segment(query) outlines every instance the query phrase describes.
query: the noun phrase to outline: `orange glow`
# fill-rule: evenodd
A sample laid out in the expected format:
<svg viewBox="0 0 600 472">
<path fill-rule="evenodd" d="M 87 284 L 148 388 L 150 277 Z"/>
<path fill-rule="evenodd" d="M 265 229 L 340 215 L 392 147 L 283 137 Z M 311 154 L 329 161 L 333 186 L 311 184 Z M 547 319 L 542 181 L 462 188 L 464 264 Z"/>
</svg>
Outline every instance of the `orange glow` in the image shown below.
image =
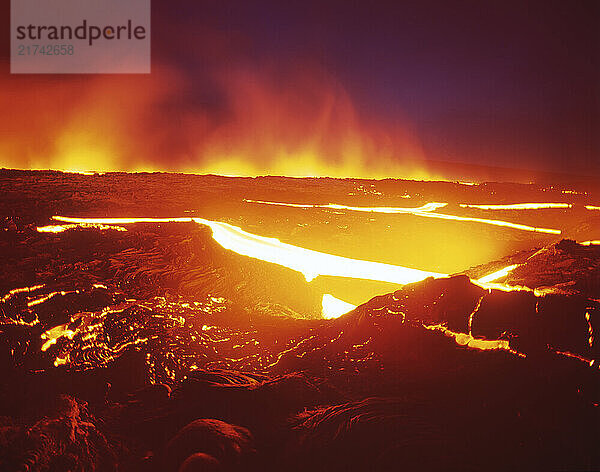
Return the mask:
<svg viewBox="0 0 600 472">
<path fill-rule="evenodd" d="M 567 351 L 554 350 L 556 354 L 582 362 L 590 367 L 594 367 L 595 365 L 597 366 L 595 367 L 600 369 L 600 364 L 596 364 L 596 361 L 594 359 L 590 359 L 574 353 Z"/>
<path fill-rule="evenodd" d="M 406 213 L 418 216 L 468 222 L 484 223 L 489 225 L 505 227 L 524 231 L 535 232 L 550 234 L 561 234 L 561 230 L 557 229 L 533 227 L 526 225 L 499 220 L 468 217 L 437 213 L 435 210 L 448 205 L 445 203 L 432 202 L 418 208 L 374 207 L 357 207 L 333 204 L 321 205 L 302 205 L 277 202 L 256 201 L 246 200 L 249 202 L 261 204 L 275 205 L 306 208 L 323 208 L 340 209 L 354 211 L 370 212 L 389 213 Z"/>
<path fill-rule="evenodd" d="M 600 206 L 586 205 L 588 206 L 585 206 L 586 209 L 591 210 L 596 210 L 600 211 Z"/>
<path fill-rule="evenodd" d="M 106 230 L 127 231 L 127 229 L 123 227 L 99 224 L 68 224 L 66 225 L 52 225 L 40 227 L 36 228 L 37 231 L 43 233 L 58 233 L 63 232 L 67 230 L 72 229 L 79 227 L 88 228 L 95 228 L 101 230 Z"/>
<path fill-rule="evenodd" d="M 356 305 L 351 304 L 337 298 L 329 294 L 324 294 L 322 300 L 322 314 L 323 318 L 328 319 L 334 319 L 339 317 L 347 313 L 356 308 Z"/>
<path fill-rule="evenodd" d="M 331 74 L 315 62 L 283 70 L 267 66 L 252 67 L 227 63 L 221 70 L 206 71 L 216 103 L 173 107 L 164 104 L 181 104 L 198 86 L 193 77 L 163 63 L 154 63 L 152 75 L 144 78 L 121 76 L 91 76 L 81 80 L 51 81 L 41 77 L 29 77 L 25 80 L 4 80 L 0 85 L 4 93 L 0 99 L 2 109 L 15 111 L 0 118 L 0 127 L 7 138 L 0 142 L 0 167 L 36 169 L 51 169 L 87 174 L 110 171 L 147 172 L 159 171 L 244 176 L 273 175 L 379 178 L 446 179 L 426 169 L 421 142 L 410 124 L 398 112 L 395 118 L 380 119 L 359 114 L 344 86 Z M 61 113 L 61 120 L 54 119 L 57 108 Z M 33 134 L 37 140 L 26 139 Z"/>
<path fill-rule="evenodd" d="M 41 339 L 46 340 L 41 349 L 41 350 L 45 351 L 51 346 L 57 342 L 63 336 L 71 340 L 75 336 L 76 332 L 68 329 L 68 324 L 69 323 L 57 326 L 41 334 Z"/>
<path fill-rule="evenodd" d="M 38 232 L 47 233 L 56 233 L 63 232 L 69 229 L 73 229 L 79 225 L 50 225 L 48 226 L 38 227 L 36 228 Z"/>
<path fill-rule="evenodd" d="M 62 357 L 57 357 L 54 362 L 54 366 L 57 367 L 61 365 L 66 365 L 69 361 L 70 357 L 68 353 L 66 356 L 67 357 L 61 358 Z"/>
<path fill-rule="evenodd" d="M 572 204 L 562 203 L 520 203 L 516 204 L 460 204 L 461 207 L 466 208 L 475 208 L 485 210 L 526 210 L 549 209 L 563 209 L 572 208 Z"/>
<path fill-rule="evenodd" d="M 579 243 L 582 245 L 588 246 L 595 245 L 600 245 L 600 240 L 589 240 L 591 241 L 586 241 Z"/>
<path fill-rule="evenodd" d="M 161 218 L 79 218 L 54 216 L 53 219 L 76 225 L 106 225 L 144 223 L 193 222 L 208 226 L 212 229 L 213 239 L 224 248 L 245 256 L 287 267 L 303 274 L 308 283 L 320 275 L 380 281 L 403 285 L 420 281 L 428 277 L 445 277 L 449 275 L 401 266 L 344 257 L 307 249 L 282 242 L 278 239 L 261 236 L 247 232 L 236 226 L 221 222 L 189 217 Z M 540 297 L 550 293 L 562 293 L 556 288 L 532 288 L 493 282 L 514 270 L 518 265 L 511 265 L 487 275 L 477 280 L 472 280 L 473 283 L 487 290 L 518 291 L 529 291 Z M 342 307 L 350 309 L 350 305 L 327 294 L 323 301 L 323 315 L 329 318 L 342 315 Z M 433 203 L 419 207 L 428 209 L 415 212 L 424 215 L 431 214 L 437 204 Z M 52 293 L 46 297 L 29 302 L 31 307 L 58 293 Z M 416 210 L 408 208 L 409 213 Z"/>
</svg>

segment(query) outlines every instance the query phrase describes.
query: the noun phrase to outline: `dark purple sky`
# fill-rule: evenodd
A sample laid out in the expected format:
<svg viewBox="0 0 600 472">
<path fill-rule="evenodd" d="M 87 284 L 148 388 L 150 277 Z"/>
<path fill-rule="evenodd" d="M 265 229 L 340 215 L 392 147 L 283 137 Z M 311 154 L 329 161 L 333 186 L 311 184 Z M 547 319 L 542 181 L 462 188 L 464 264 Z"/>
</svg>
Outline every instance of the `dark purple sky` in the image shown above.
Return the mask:
<svg viewBox="0 0 600 472">
<path fill-rule="evenodd" d="M 600 170 L 600 1 L 511 1 L 485 1 L 359 2 L 344 1 L 200 2 L 186 2 L 187 7 L 163 9 L 156 4 L 154 19 L 194 27 L 194 23 L 207 24 L 218 30 L 246 38 L 244 55 L 287 63 L 307 57 L 314 58 L 335 74 L 347 88 L 358 106 L 367 113 L 393 116 L 400 112 L 414 124 L 428 154 L 434 158 L 512 166 L 570 168 Z M 179 44 L 183 49 L 178 59 L 185 66 L 187 45 Z"/>
<path fill-rule="evenodd" d="M 161 112 L 169 114 L 202 112 L 215 120 L 228 120 L 229 98 L 215 78 L 215 70 L 228 71 L 240 64 L 260 70 L 267 67 L 287 88 L 296 86 L 288 71 L 307 66 L 326 81 L 333 77 L 349 97 L 360 116 L 381 122 L 409 122 L 427 158 L 508 167 L 600 173 L 600 1 L 458 1 L 372 2 L 330 1 L 173 1 L 153 0 L 152 19 L 153 72 L 164 65 L 184 74 L 187 83 L 174 97 L 161 101 Z M 149 79 L 139 77 L 139 87 L 148 87 Z M 89 79 L 65 77 L 70 83 Z M 40 84 L 31 78 L 31 88 Z"/>
</svg>

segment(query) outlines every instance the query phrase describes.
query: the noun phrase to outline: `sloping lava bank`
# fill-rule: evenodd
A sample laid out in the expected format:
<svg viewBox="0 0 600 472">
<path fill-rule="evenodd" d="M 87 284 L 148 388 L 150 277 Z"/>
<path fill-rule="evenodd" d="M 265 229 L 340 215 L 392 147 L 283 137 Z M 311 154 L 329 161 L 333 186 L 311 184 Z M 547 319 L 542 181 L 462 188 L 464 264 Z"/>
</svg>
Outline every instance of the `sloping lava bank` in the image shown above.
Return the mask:
<svg viewBox="0 0 600 472">
<path fill-rule="evenodd" d="M 0 231 L 0 258 L 3 270 L 0 276 L 0 296 L 18 287 L 46 284 L 46 291 L 70 291 L 89 288 L 94 284 L 103 284 L 112 290 L 121 292 L 128 298 L 142 299 L 169 294 L 185 297 L 190 300 L 201 299 L 207 296 L 224 297 L 252 310 L 264 309 L 273 313 L 288 313 L 298 317 L 319 317 L 321 312 L 321 293 L 311 287 L 301 274 L 290 269 L 227 251 L 214 241 L 209 228 L 193 223 L 179 223 L 158 225 L 141 223 L 128 226 L 128 231 L 101 230 L 94 228 L 78 228 L 56 234 L 35 232 L 34 227 L 18 231 Z M 89 308 L 82 304 L 79 309 L 84 312 Z"/>
<path fill-rule="evenodd" d="M 577 294 L 594 299 L 600 299 L 600 246 L 592 244 L 587 246 L 566 239 L 542 248 L 518 252 L 501 260 L 475 267 L 464 272 L 473 279 L 477 279 L 509 265 L 518 265 L 507 276 L 500 280 L 507 285 L 549 290 L 569 294 Z"/>
</svg>

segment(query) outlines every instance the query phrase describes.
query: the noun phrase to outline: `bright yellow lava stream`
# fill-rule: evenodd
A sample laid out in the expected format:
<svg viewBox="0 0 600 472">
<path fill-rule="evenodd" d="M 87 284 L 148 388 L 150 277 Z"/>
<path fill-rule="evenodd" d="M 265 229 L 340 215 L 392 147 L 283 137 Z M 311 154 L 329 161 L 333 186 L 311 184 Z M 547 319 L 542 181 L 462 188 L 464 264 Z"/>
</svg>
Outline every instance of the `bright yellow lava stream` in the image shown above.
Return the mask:
<svg viewBox="0 0 600 472">
<path fill-rule="evenodd" d="M 260 236 L 244 231 L 240 228 L 226 223 L 212 221 L 199 218 L 192 218 L 195 222 L 209 226 L 213 232 L 213 238 L 223 247 L 239 254 L 282 265 L 302 273 L 309 282 L 320 275 L 334 276 L 373 280 L 401 284 L 405 284 L 419 281 L 429 277 L 442 277 L 447 274 L 424 271 L 396 265 L 353 259 L 329 254 L 306 249 L 282 242 L 277 239 Z"/>
<path fill-rule="evenodd" d="M 355 207 L 337 204 L 301 204 L 274 202 L 266 201 L 245 199 L 244 201 L 248 203 L 252 203 L 299 208 L 321 208 L 336 209 L 367 212 L 393 214 L 418 214 L 422 212 L 431 212 L 443 207 L 447 206 L 447 203 L 435 202 L 431 202 L 416 208 L 394 207 Z"/>
<path fill-rule="evenodd" d="M 167 218 L 78 218 L 54 216 L 54 220 L 68 223 L 68 230 L 74 225 L 90 226 L 95 225 L 116 225 L 137 223 L 192 222 L 208 226 L 212 229 L 213 239 L 224 248 L 242 255 L 284 266 L 302 273 L 308 282 L 321 275 L 353 278 L 387 282 L 403 285 L 420 281 L 428 277 L 447 277 L 447 274 L 426 271 L 390 264 L 354 259 L 315 251 L 284 243 L 277 239 L 257 235 L 247 232 L 236 226 L 221 222 L 189 217 Z M 515 287 L 491 282 L 505 276 L 518 266 L 511 265 L 483 277 L 473 282 L 485 288 L 504 290 L 528 290 L 524 287 Z M 323 301 L 323 307 L 338 307 L 331 311 L 339 312 L 340 303 L 347 307 L 355 307 L 328 294 Z"/>
<path fill-rule="evenodd" d="M 489 283 L 506 276 L 516 268 L 520 264 L 513 264 L 515 265 L 508 266 L 502 269 L 483 277 L 477 280 L 480 283 Z"/>
<path fill-rule="evenodd" d="M 117 225 L 144 222 L 195 222 L 212 228 L 214 240 L 223 247 L 239 254 L 284 266 L 302 273 L 309 282 L 320 275 L 346 277 L 395 283 L 401 285 L 419 281 L 429 277 L 443 277 L 447 274 L 426 271 L 395 265 L 348 258 L 306 249 L 282 242 L 278 239 L 255 235 L 247 232 L 238 227 L 226 223 L 196 218 L 76 218 L 54 216 L 55 220 L 69 223 Z"/>
<path fill-rule="evenodd" d="M 101 230 L 105 230 L 128 231 L 124 228 L 119 226 L 114 226 L 99 224 L 68 224 L 66 225 L 52 225 L 40 227 L 37 227 L 37 231 L 43 233 L 59 233 L 71 229 L 78 227 L 92 227 Z"/>
<path fill-rule="evenodd" d="M 459 204 L 463 208 L 475 208 L 485 210 L 527 210 L 534 209 L 532 210 L 543 209 L 563 209 L 572 208 L 572 204 L 562 203 L 519 203 L 517 204 Z"/>
<path fill-rule="evenodd" d="M 244 231 L 240 228 L 226 223 L 197 218 L 75 218 L 55 216 L 54 220 L 68 223 L 65 229 L 70 229 L 74 226 L 107 225 L 115 225 L 145 222 L 149 223 L 164 222 L 193 222 L 209 226 L 212 230 L 214 240 L 223 247 L 239 254 L 284 266 L 303 273 L 308 282 L 320 275 L 326 275 L 374 280 L 395 283 L 402 285 L 422 280 L 430 276 L 443 277 L 447 275 L 399 266 L 342 257 L 310 250 L 284 243 L 275 238 L 263 237 Z M 454 338 L 458 344 L 480 349 L 499 349 L 510 350 L 508 341 L 475 339 L 469 334 L 452 332 L 442 325 L 437 326 L 426 326 L 427 329 L 439 330 Z M 327 319 L 337 318 L 357 307 L 329 294 L 324 294 L 322 300 L 322 316 Z M 490 283 L 505 276 L 519 265 L 515 264 L 504 268 L 473 282 L 486 288 L 497 288 L 503 290 L 519 290 L 523 288 Z M 73 337 L 75 332 L 68 329 L 68 325 L 60 325 L 42 334 L 43 343 L 42 350 L 46 350 L 62 336 Z M 30 307 L 56 294 L 52 293 L 45 297 L 29 302 Z M 430 204 L 425 211 L 422 206 L 420 212 L 433 211 L 436 204 Z M 55 365 L 66 364 L 67 359 L 56 358 Z M 21 291 L 26 289 L 17 289 L 10 293 Z"/>
<path fill-rule="evenodd" d="M 169 218 L 77 218 L 54 216 L 54 220 L 66 223 L 65 229 L 70 229 L 75 226 L 114 225 L 137 223 L 192 222 L 208 226 L 212 229 L 214 240 L 224 248 L 246 256 L 281 265 L 302 273 L 308 282 L 321 275 L 355 278 L 395 283 L 401 285 L 417 282 L 429 277 L 444 277 L 448 274 L 425 271 L 401 266 L 355 259 L 319 252 L 284 243 L 275 238 L 270 238 L 249 233 L 238 227 L 226 223 L 191 217 Z M 329 294 L 324 294 L 322 302 L 324 318 L 336 318 L 354 309 L 354 305 L 338 299 Z M 489 283 L 505 276 L 518 265 L 511 265 L 473 282 L 489 288 L 499 288 L 503 290 L 513 290 L 518 289 L 500 284 Z"/>
<path fill-rule="evenodd" d="M 299 204 L 253 200 L 245 200 L 246 202 L 251 203 L 270 205 L 285 206 L 299 208 L 316 208 L 337 209 L 375 213 L 411 214 L 424 217 L 460 221 L 482 223 L 497 226 L 506 227 L 519 230 L 551 234 L 561 234 L 561 230 L 557 229 L 533 227 L 526 225 L 499 220 L 481 218 L 467 217 L 438 213 L 434 212 L 439 208 L 446 207 L 447 203 L 432 202 L 416 208 L 386 207 L 357 207 L 334 204 Z"/>
</svg>

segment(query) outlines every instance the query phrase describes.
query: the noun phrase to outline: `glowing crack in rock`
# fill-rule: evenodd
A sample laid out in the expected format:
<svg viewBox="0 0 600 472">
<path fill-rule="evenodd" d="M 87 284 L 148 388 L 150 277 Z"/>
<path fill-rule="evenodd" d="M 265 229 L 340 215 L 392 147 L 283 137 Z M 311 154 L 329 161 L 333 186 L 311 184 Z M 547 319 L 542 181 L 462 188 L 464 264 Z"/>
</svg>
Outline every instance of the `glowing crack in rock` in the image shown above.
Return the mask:
<svg viewBox="0 0 600 472">
<path fill-rule="evenodd" d="M 478 278 L 478 282 L 483 284 L 487 283 L 492 282 L 506 276 L 516 268 L 520 264 L 514 264 L 487 275 L 479 279 Z"/>
<path fill-rule="evenodd" d="M 242 255 L 284 266 L 302 273 L 309 282 L 320 275 L 364 279 L 394 283 L 401 285 L 421 281 L 428 277 L 444 277 L 448 275 L 400 266 L 343 257 L 306 249 L 282 242 L 278 239 L 255 235 L 230 224 L 198 218 L 77 218 L 54 216 L 55 220 L 69 223 L 102 224 L 121 224 L 147 222 L 194 222 L 211 227 L 213 234 L 213 239 L 223 247 Z"/>
<path fill-rule="evenodd" d="M 460 204 L 460 207 L 465 208 L 473 208 L 485 210 L 527 210 L 550 209 L 565 209 L 572 208 L 572 204 L 564 203 L 519 203 L 515 204 Z"/>
<path fill-rule="evenodd" d="M 38 232 L 45 233 L 56 233 L 63 232 L 69 229 L 73 229 L 79 225 L 47 225 L 49 226 L 38 227 L 36 228 Z"/>
<path fill-rule="evenodd" d="M 356 308 L 356 305 L 354 305 L 339 299 L 329 294 L 324 294 L 322 298 L 322 314 L 323 318 L 328 319 L 332 319 L 337 318 L 347 313 Z"/>
<path fill-rule="evenodd" d="M 127 229 L 123 227 L 119 226 L 99 224 L 67 224 L 63 225 L 52 225 L 40 227 L 36 228 L 38 232 L 45 233 L 58 233 L 62 232 L 79 227 L 88 228 L 93 228 L 101 230 L 106 230 L 127 231 Z"/>
<path fill-rule="evenodd" d="M 52 298 L 58 295 L 64 296 L 68 293 L 73 293 L 75 292 L 56 291 L 48 294 L 42 297 L 33 300 L 28 302 L 26 306 L 31 307 L 38 305 L 45 302 L 51 298 Z"/>
<path fill-rule="evenodd" d="M 9 291 L 6 295 L 1 298 L 0 297 L 0 301 L 5 302 L 14 296 L 21 293 L 28 293 L 33 292 L 45 287 L 45 284 L 38 284 L 40 285 L 36 285 L 28 287 L 22 287 L 13 289 Z"/>
<path fill-rule="evenodd" d="M 139 223 L 155 223 L 178 222 L 191 222 L 192 218 L 188 217 L 168 218 L 90 218 L 76 218 L 60 216 L 53 216 L 52 219 L 67 223 L 73 223 L 78 225 L 87 224 L 98 224 L 113 225 Z"/>
<path fill-rule="evenodd" d="M 376 213 L 409 214 L 424 217 L 459 221 L 480 223 L 525 231 L 560 235 L 562 231 L 558 229 L 534 227 L 527 225 L 499 220 L 461 216 L 437 213 L 437 209 L 447 206 L 447 203 L 432 202 L 416 208 L 386 207 L 356 207 L 344 205 L 332 204 L 317 204 L 313 205 L 263 201 L 257 200 L 245 200 L 246 202 L 259 204 L 270 205 L 285 206 L 299 208 L 318 208 L 333 209 Z"/>
<path fill-rule="evenodd" d="M 520 285 L 511 285 L 503 283 L 487 282 L 482 282 L 478 280 L 471 279 L 471 282 L 476 285 L 487 290 L 498 290 L 506 292 L 520 291 L 532 293 L 535 297 L 543 297 L 552 294 L 560 294 L 567 295 L 571 292 L 554 287 L 537 287 L 533 288 Z"/>
<path fill-rule="evenodd" d="M 441 324 L 435 325 L 423 325 L 423 327 L 429 330 L 439 331 L 449 337 L 452 337 L 458 345 L 480 350 L 504 350 L 524 357 L 524 354 L 518 353 L 510 348 L 509 341 L 500 339 L 496 340 L 491 340 L 475 338 L 471 334 L 451 331 L 445 326 Z"/>
</svg>

